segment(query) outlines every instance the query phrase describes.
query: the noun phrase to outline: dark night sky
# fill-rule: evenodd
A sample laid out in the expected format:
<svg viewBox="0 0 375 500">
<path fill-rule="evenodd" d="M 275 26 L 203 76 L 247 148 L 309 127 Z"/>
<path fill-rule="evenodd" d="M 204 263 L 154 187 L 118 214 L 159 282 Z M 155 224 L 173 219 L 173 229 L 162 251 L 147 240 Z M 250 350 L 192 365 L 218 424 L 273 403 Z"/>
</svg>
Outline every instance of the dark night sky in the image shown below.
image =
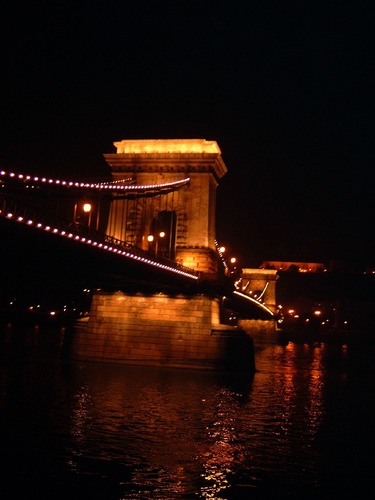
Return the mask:
<svg viewBox="0 0 375 500">
<path fill-rule="evenodd" d="M 1 95 L 0 166 L 24 172 L 44 173 L 64 177 L 101 177 L 107 174 L 103 153 L 115 152 L 113 141 L 135 138 L 203 138 L 217 141 L 229 171 L 218 186 L 217 235 L 220 242 L 229 245 L 244 267 L 258 266 L 262 260 L 270 259 L 327 261 L 337 259 L 374 262 L 374 218 L 374 40 L 375 1 L 346 2 L 268 1 L 261 2 L 181 1 L 153 2 L 77 1 L 73 3 L 50 0 L 46 2 L 13 2 L 1 18 Z"/>
</svg>

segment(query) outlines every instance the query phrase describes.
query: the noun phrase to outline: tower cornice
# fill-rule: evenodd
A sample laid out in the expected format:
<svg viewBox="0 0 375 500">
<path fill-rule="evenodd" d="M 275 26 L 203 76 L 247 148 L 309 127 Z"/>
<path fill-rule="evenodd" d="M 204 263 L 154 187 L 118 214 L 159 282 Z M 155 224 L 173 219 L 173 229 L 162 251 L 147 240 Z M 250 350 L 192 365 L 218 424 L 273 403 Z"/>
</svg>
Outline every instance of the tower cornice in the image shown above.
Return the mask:
<svg viewBox="0 0 375 500">
<path fill-rule="evenodd" d="M 197 172 L 201 173 L 208 172 L 212 173 L 219 179 L 226 174 L 227 168 L 221 156 L 221 152 L 219 147 L 215 141 L 207 141 L 203 139 L 175 139 L 171 140 L 125 140 L 113 143 L 117 149 L 117 153 L 113 154 L 105 154 L 104 157 L 111 168 L 113 172 L 124 172 L 128 173 L 145 172 Z"/>
</svg>

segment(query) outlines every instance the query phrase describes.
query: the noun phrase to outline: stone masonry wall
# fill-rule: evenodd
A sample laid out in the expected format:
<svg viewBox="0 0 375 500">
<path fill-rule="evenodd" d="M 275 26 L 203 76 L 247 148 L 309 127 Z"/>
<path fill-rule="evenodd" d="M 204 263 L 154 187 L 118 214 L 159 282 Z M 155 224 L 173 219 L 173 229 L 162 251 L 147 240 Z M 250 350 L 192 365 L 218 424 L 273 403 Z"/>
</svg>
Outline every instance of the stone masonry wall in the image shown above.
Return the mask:
<svg viewBox="0 0 375 500">
<path fill-rule="evenodd" d="M 132 364 L 163 365 L 182 367 L 210 368 L 221 367 L 223 364 L 241 362 L 246 358 L 250 366 L 253 361 L 251 339 L 245 332 L 221 325 L 219 318 L 220 314 L 218 301 L 204 295 L 171 297 L 164 295 L 147 296 L 141 295 L 126 295 L 120 292 L 113 293 L 99 293 L 94 295 L 89 320 L 85 328 L 79 329 L 74 333 L 71 354 L 74 358 L 88 359 L 100 361 L 114 361 Z"/>
</svg>

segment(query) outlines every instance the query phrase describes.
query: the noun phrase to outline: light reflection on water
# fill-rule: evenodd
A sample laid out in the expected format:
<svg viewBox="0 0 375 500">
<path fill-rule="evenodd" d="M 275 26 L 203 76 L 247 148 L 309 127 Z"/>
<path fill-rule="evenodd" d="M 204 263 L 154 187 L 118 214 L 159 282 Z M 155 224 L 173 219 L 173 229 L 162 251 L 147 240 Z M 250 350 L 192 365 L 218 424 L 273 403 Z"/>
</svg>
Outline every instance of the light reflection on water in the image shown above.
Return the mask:
<svg viewBox="0 0 375 500">
<path fill-rule="evenodd" d="M 216 499 L 261 498 L 276 496 L 280 498 L 337 498 L 338 492 L 355 493 L 357 498 L 372 498 L 374 493 L 369 466 L 363 454 L 372 451 L 375 408 L 375 367 L 373 349 L 333 345 L 261 344 L 256 349 L 257 372 L 252 376 L 240 377 L 200 372 L 68 361 L 61 356 L 63 334 L 59 332 L 26 331 L 14 333 L 6 330 L 0 344 L 0 436 L 7 462 L 3 469 L 3 482 L 11 486 L 13 493 L 9 498 L 18 498 L 31 491 L 40 498 L 158 499 L 189 498 Z"/>
</svg>

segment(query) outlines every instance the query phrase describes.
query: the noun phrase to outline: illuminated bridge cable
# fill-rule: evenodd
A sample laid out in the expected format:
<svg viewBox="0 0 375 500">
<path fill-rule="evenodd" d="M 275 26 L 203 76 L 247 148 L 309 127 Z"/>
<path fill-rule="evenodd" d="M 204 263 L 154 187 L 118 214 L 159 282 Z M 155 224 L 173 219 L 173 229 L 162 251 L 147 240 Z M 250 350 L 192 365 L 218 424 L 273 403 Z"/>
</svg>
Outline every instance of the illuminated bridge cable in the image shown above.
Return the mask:
<svg viewBox="0 0 375 500">
<path fill-rule="evenodd" d="M 272 316 L 274 316 L 274 314 L 266 305 L 251 297 L 242 293 L 237 291 L 233 291 L 233 294 L 245 299 L 263 309 Z"/>
<path fill-rule="evenodd" d="M 176 189 L 185 186 L 190 182 L 190 178 L 186 178 L 166 183 L 145 185 L 125 184 L 124 181 L 130 181 L 130 179 L 123 180 L 123 182 L 118 181 L 104 182 L 91 182 L 69 181 L 29 175 L 0 170 L 0 178 L 7 180 L 22 183 L 24 188 L 28 188 L 32 185 L 39 185 L 71 189 L 87 189 L 101 191 L 123 193 L 128 193 L 144 195 L 158 195 L 164 191 Z"/>
<path fill-rule="evenodd" d="M 259 302 L 265 293 L 269 285 L 269 282 L 266 282 L 266 283 L 263 290 L 259 296 L 258 298 L 257 296 L 257 299 Z"/>
<path fill-rule="evenodd" d="M 42 230 L 56 235 L 57 236 L 74 240 L 79 243 L 89 245 L 96 248 L 119 255 L 132 260 L 195 280 L 199 279 L 197 273 L 193 270 L 174 262 L 151 255 L 147 252 L 125 242 L 78 224 L 73 224 L 61 219 L 58 220 L 51 217 L 46 218 L 44 213 L 37 214 L 37 209 L 28 207 L 13 200 L 0 191 L 0 217 L 19 223 L 24 224 L 37 230 Z"/>
</svg>

